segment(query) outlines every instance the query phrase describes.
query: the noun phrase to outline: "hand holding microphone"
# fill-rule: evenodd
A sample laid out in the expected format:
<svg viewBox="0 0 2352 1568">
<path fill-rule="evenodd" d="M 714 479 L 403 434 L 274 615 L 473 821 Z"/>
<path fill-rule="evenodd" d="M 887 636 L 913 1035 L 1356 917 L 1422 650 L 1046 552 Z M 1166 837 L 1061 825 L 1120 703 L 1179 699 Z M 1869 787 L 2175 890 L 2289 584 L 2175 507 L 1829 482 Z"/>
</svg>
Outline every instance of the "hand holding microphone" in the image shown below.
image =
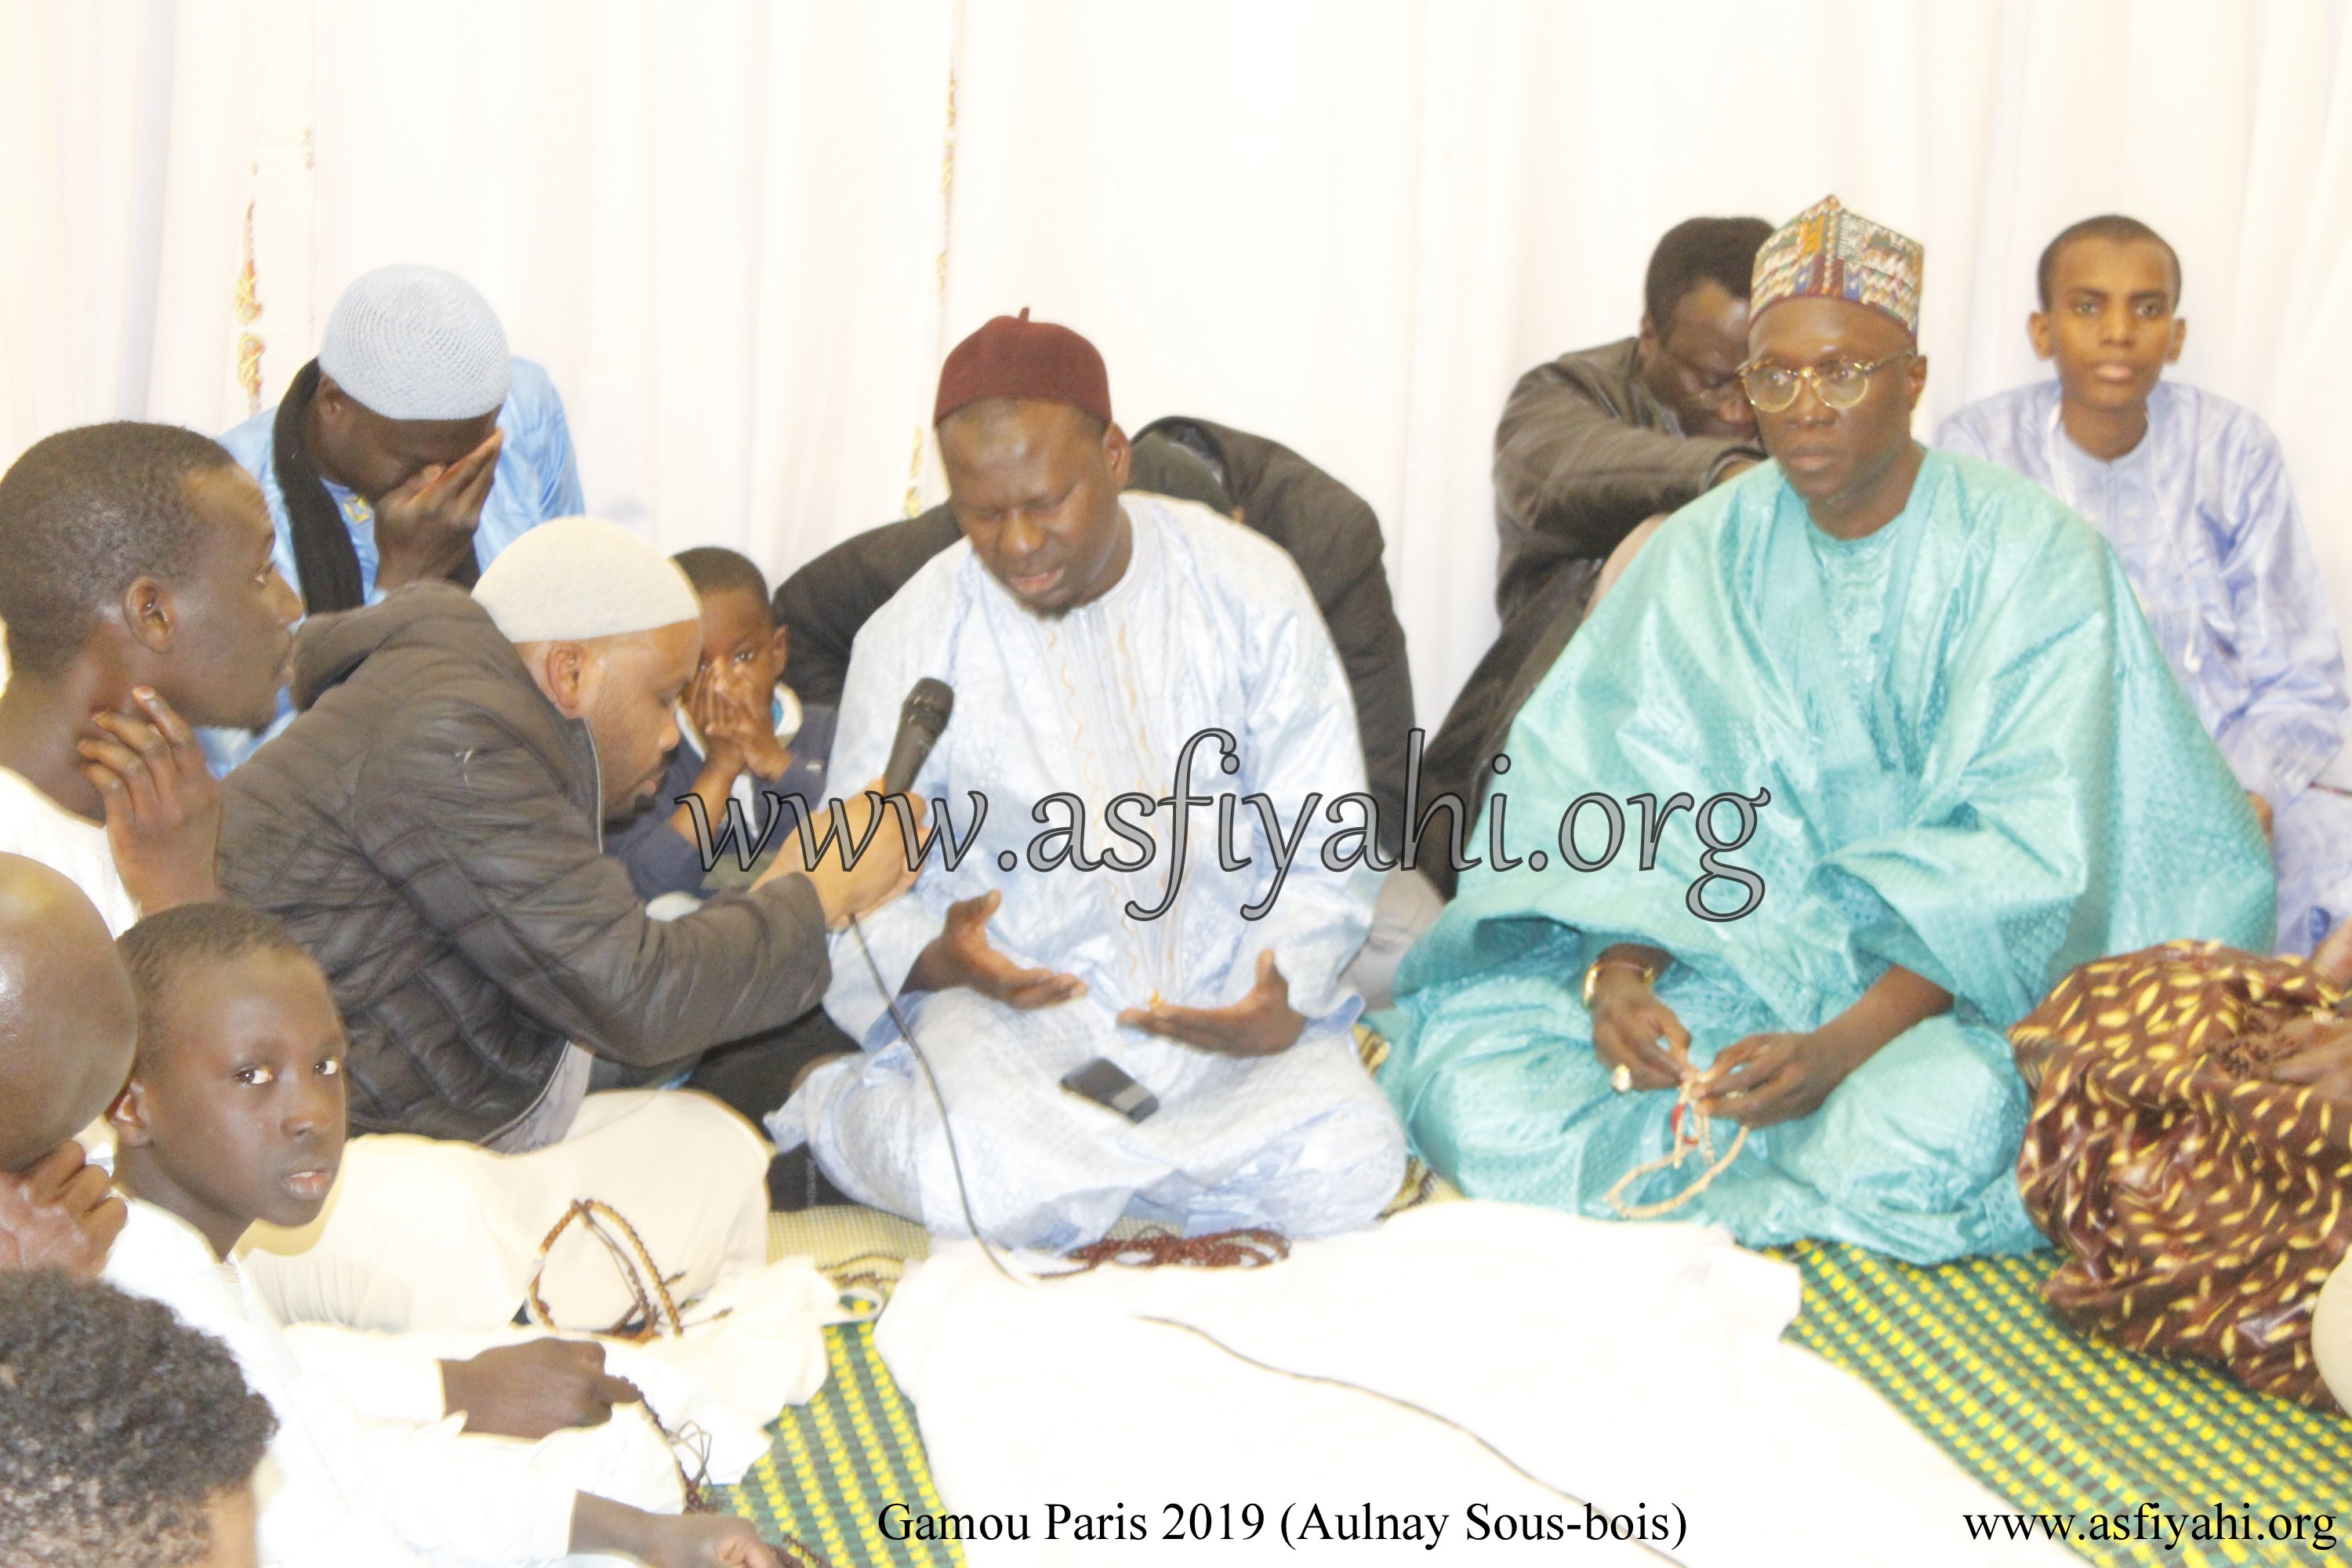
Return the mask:
<svg viewBox="0 0 2352 1568">
<path fill-rule="evenodd" d="M 926 677 L 914 683 L 902 705 L 900 721 L 883 777 L 882 789 L 885 794 L 902 794 L 909 789 L 919 770 L 941 735 L 952 713 L 954 699 L 951 688 L 940 679 Z"/>
<path fill-rule="evenodd" d="M 916 682 L 902 707 L 901 719 L 883 778 L 870 781 L 856 798 L 843 802 L 852 847 L 864 841 L 866 849 L 845 870 L 843 847 L 830 843 L 815 869 L 804 873 L 815 886 L 829 929 L 839 929 L 902 893 L 917 880 L 917 868 L 908 864 L 909 847 L 897 829 L 897 812 L 873 796 L 906 794 L 953 710 L 952 689 L 934 678 Z M 806 863 L 798 838 L 803 827 L 783 845 L 767 876 L 802 872 Z M 927 816 L 927 805 L 918 797 L 909 797 L 915 828 L 919 834 Z M 877 810 L 887 812 L 886 820 L 876 821 Z M 821 839 L 824 830 L 821 817 L 818 833 Z"/>
</svg>

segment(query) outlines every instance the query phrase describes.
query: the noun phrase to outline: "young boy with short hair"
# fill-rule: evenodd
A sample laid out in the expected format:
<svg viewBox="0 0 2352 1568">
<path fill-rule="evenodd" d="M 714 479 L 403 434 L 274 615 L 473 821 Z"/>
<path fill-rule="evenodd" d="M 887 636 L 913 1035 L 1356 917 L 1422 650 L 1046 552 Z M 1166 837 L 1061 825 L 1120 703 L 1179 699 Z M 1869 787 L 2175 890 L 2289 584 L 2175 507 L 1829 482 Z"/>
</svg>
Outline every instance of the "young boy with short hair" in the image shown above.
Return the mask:
<svg viewBox="0 0 2352 1568">
<path fill-rule="evenodd" d="M 2352 799 L 2316 781 L 2340 750 L 2348 700 L 2336 617 L 2307 540 L 2276 438 L 2254 413 L 2196 386 L 2163 378 L 2186 342 L 2179 256 L 2150 226 L 2113 214 L 2084 220 L 2063 230 L 2042 254 L 2038 276 L 2040 308 L 2027 321 L 2036 355 L 2054 364 L 2056 378 L 1984 399 L 1950 416 L 1938 432 L 1939 447 L 1990 459 L 2037 481 L 2093 523 L 2114 547 L 2170 665 L 2271 834 L 2279 887 L 2279 947 L 2303 955 L 2352 910 Z"/>
<path fill-rule="evenodd" d="M 90 1563 L 137 1563 L 146 1568 L 256 1568 L 256 1473 L 277 1423 L 267 1401 L 247 1387 L 229 1350 L 215 1339 L 180 1323 L 164 1305 L 57 1270 L 0 1272 L 0 1545 L 13 1568 L 79 1568 Z"/>
<path fill-rule="evenodd" d="M 110 1114 L 119 1142 L 117 1177 L 134 1201 L 106 1274 L 114 1284 L 168 1303 L 188 1322 L 223 1337 L 281 1423 L 271 1450 L 285 1484 L 265 1501 L 260 1526 L 266 1556 L 291 1567 L 383 1562 L 544 1563 L 574 1552 L 632 1552 L 653 1564 L 781 1568 L 781 1561 L 741 1520 L 676 1515 L 682 1489 L 668 1445 L 633 1412 L 599 1429 L 561 1431 L 531 1446 L 465 1440 L 454 1417 L 432 1424 L 366 1418 L 327 1379 L 307 1373 L 231 1256 L 237 1240 L 257 1219 L 296 1227 L 316 1219 L 332 1184 L 345 1140 L 345 1037 L 323 973 L 274 919 L 237 905 L 189 904 L 142 921 L 121 940 L 139 1005 L 139 1051 L 129 1083 Z"/>
<path fill-rule="evenodd" d="M 740 809 L 736 835 L 749 830 L 749 846 L 773 849 L 792 826 L 790 814 L 777 828 L 772 796 L 800 795 L 820 812 L 835 711 L 830 705 L 803 704 L 782 679 L 789 654 L 789 631 L 777 622 L 765 579 L 756 563 L 735 551 L 706 545 L 672 557 L 692 584 L 701 603 L 703 639 L 698 670 L 680 709 L 680 739 L 650 807 L 609 838 L 607 849 L 627 868 L 639 895 L 649 902 L 671 894 L 699 895 L 709 876 L 744 869 L 728 855 L 730 800 Z M 708 870 L 695 819 L 698 805 L 711 850 L 721 858 Z"/>
</svg>

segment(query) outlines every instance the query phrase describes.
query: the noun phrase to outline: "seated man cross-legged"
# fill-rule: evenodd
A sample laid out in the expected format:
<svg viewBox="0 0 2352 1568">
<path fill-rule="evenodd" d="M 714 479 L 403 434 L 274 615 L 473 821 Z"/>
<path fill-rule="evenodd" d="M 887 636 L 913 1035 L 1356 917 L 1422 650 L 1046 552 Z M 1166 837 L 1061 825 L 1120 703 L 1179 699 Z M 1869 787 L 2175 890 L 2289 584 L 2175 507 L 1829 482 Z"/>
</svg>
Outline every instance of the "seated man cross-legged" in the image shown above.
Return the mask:
<svg viewBox="0 0 2352 1568">
<path fill-rule="evenodd" d="M 1201 503 L 1280 546 L 1297 564 L 1325 621 L 1352 697 L 1370 793 L 1380 805 L 1379 847 L 1391 861 L 1402 849 L 1414 710 L 1406 638 L 1391 596 L 1381 523 L 1370 507 L 1346 485 L 1292 449 L 1264 437 L 1191 416 L 1166 416 L 1133 437 L 1124 489 Z M 925 563 L 962 539 L 951 504 L 943 501 L 925 512 L 857 534 L 801 565 L 778 586 L 773 598 L 777 619 L 792 632 L 795 687 L 818 704 L 837 705 L 857 632 Z M 1375 1006 L 1387 1001 L 1402 954 L 1433 921 L 1449 874 L 1425 852 L 1417 869 L 1400 866 L 1384 876 L 1370 936 L 1345 973 L 1348 984 Z M 1422 799 L 1441 788 L 1424 757 Z"/>
<path fill-rule="evenodd" d="M 931 1090 L 885 1005 L 898 990 L 945 1101 L 973 1218 L 986 1235 L 1013 1244 L 1065 1248 L 1094 1241 L 1128 1212 L 1203 1232 L 1250 1225 L 1315 1236 L 1368 1224 L 1395 1194 L 1404 1163 L 1401 1129 L 1358 1061 L 1349 1031 L 1358 1005 L 1338 979 L 1365 938 L 1381 876 L 1360 859 L 1374 826 L 1334 797 L 1364 790 L 1363 757 L 1344 674 L 1298 570 L 1278 547 L 1198 505 L 1121 490 L 1129 459 L 1098 353 L 1074 331 L 1000 316 L 957 347 L 943 367 L 934 416 L 962 541 L 932 559 L 859 632 L 840 714 L 835 778 L 880 773 L 910 686 L 928 676 L 955 689 L 954 717 L 916 778 L 916 794 L 948 804 L 936 832 L 974 835 L 955 870 L 928 862 L 914 892 L 836 939 L 828 1011 L 866 1050 L 817 1067 L 770 1124 L 784 1148 L 809 1143 L 823 1172 L 850 1195 L 953 1234 L 966 1231 L 963 1199 Z M 1211 814 L 1194 807 L 1187 841 L 1151 800 L 1174 794 L 1236 797 L 1233 856 L 1221 866 Z M 1125 1096 L 1127 1115 L 1063 1088 L 1064 1078 L 1097 1062 L 1114 1101 L 1122 1072 L 1159 1104 Z M 1106 808 L 1159 841 L 1155 858 L 1108 836 Z M 1295 849 L 1276 889 L 1269 808 Z M 1075 829 L 1072 858 L 1057 864 L 1041 822 Z"/>
<path fill-rule="evenodd" d="M 2267 941 L 2273 889 L 2256 818 L 2168 671 L 2117 565 L 2096 534 L 2037 487 L 1988 463 L 1922 451 L 1909 427 L 1927 374 L 1916 336 L 1921 249 L 1827 200 L 1774 233 L 1757 258 L 1745 380 L 1771 461 L 1708 493 L 1666 521 L 1538 689 L 1510 732 L 1509 820 L 1549 837 L 1580 805 L 1559 847 L 1586 864 L 1477 872 L 1407 965 L 1395 1055 L 1382 1079 L 1429 1162 L 1471 1194 L 1611 1216 L 1618 1205 L 1723 1224 L 1750 1246 L 1829 1237 L 1923 1261 L 2038 1247 L 2014 1176 L 2029 1099 L 2002 1036 L 2073 963 L 2169 936 Z M 1619 1184 L 1691 1131 L 1699 1112 L 1713 1120 L 1714 1154 Z M 1692 1193 L 1738 1123 L 1751 1133 L 1713 1181 Z M 1598 795 L 1622 814 L 1623 846 L 1603 845 Z"/>
</svg>

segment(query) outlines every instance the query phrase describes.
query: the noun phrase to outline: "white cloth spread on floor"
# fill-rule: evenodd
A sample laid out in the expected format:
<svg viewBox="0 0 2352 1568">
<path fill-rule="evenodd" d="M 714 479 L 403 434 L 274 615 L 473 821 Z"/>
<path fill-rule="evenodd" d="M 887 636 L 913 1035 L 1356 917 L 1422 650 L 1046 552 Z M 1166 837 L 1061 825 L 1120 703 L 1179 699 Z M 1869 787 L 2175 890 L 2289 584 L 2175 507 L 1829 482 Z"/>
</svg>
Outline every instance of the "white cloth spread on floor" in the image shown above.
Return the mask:
<svg viewBox="0 0 2352 1568">
<path fill-rule="evenodd" d="M 1440 1514 L 1439 1554 L 1485 1549 L 1517 1561 L 1654 1565 L 1663 1560 L 1623 1540 L 1599 1547 L 1585 1539 L 1586 1509 L 1528 1482 L 1458 1432 L 1354 1391 L 1307 1384 L 1243 1364 L 1184 1330 L 1138 1320 L 1147 1314 L 1193 1325 L 1260 1362 L 1371 1387 L 1448 1416 L 1632 1533 L 1638 1519 L 1687 1568 L 1882 1568 L 1885 1563 L 1981 1568 L 2073 1563 L 2055 1544 L 1970 1541 L 1960 1513 L 2006 1510 L 1861 1383 L 1778 1337 L 1800 1306 L 1796 1269 L 1741 1250 L 1715 1227 L 1605 1223 L 1512 1205 L 1460 1202 L 1410 1211 L 1373 1231 L 1297 1246 L 1288 1261 L 1259 1271 L 1107 1268 L 1024 1289 L 998 1278 L 972 1243 L 943 1247 L 902 1285 L 879 1324 L 877 1347 L 914 1404 L 945 1509 L 959 1515 L 1025 1514 L 1027 1541 L 965 1540 L 971 1567 L 1106 1562 L 1430 1562 L 1406 1516 Z M 1053 1504 L 1084 1515 L 1118 1512 L 1131 1543 L 1106 1548 L 1066 1518 L 1045 1538 Z M 1501 1519 L 1573 1525 L 1552 1541 L 1496 1540 Z M 1172 1503 L 1216 1544 L 1167 1541 Z M 1249 1503 L 1266 1510 L 1255 1541 L 1239 1539 Z M 1679 1509 L 1688 1526 L 1679 1543 L 1654 1532 Z M 1342 1539 L 1369 1524 L 1373 1544 Z"/>
</svg>

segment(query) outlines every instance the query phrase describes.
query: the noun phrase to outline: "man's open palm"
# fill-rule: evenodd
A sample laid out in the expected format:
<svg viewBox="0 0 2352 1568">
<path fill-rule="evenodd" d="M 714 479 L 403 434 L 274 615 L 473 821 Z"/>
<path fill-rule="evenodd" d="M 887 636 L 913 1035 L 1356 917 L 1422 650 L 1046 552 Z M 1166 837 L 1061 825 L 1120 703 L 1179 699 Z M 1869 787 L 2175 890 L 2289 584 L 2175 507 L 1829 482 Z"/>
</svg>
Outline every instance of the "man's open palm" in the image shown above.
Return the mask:
<svg viewBox="0 0 2352 1568">
<path fill-rule="evenodd" d="M 950 904 L 941 933 L 924 950 L 908 978 L 908 989 L 933 991 L 961 986 L 1018 1009 L 1032 1010 L 1055 1005 L 1085 995 L 1085 982 L 1075 975 L 1020 965 L 993 947 L 987 936 L 987 922 L 1002 903 L 1002 892 L 992 889 L 982 896 Z"/>
<path fill-rule="evenodd" d="M 1270 949 L 1260 953 L 1255 982 L 1248 995 L 1229 1006 L 1208 1008 L 1177 1005 L 1156 1000 L 1150 1007 L 1123 1010 L 1118 1021 L 1123 1026 L 1167 1037 L 1208 1052 L 1240 1057 L 1270 1056 L 1289 1048 L 1302 1033 L 1307 1019 L 1288 1005 L 1286 983 Z"/>
</svg>

